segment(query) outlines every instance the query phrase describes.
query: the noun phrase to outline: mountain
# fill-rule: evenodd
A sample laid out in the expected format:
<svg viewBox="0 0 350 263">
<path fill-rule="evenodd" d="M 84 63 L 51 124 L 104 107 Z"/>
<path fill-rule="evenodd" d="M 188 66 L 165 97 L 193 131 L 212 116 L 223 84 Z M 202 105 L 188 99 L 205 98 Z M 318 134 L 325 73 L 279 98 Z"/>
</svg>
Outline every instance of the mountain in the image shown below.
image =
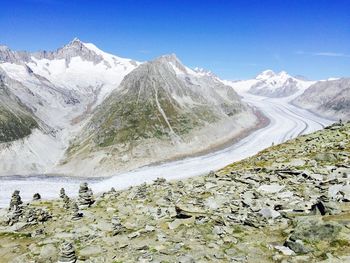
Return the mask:
<svg viewBox="0 0 350 263">
<path fill-rule="evenodd" d="M 309 88 L 301 95 L 294 100 L 293 99 L 293 104 L 300 107 L 305 108 L 317 114 L 333 119 L 341 119 L 350 120 L 350 78 L 343 78 L 341 79 L 330 80 L 324 81 L 320 81 L 316 83 Z"/>
<path fill-rule="evenodd" d="M 93 112 L 93 116 L 69 148 L 66 159 L 62 162 L 62 166 L 65 171 L 69 171 L 72 166 L 79 167 L 77 170 L 86 175 L 105 174 L 137 167 L 155 162 L 163 161 L 204 151 L 222 144 L 253 127 L 258 123 L 258 119 L 250 108 L 243 103 L 231 87 L 224 85 L 214 74 L 200 70 L 192 70 L 183 65 L 175 55 L 166 55 L 149 62 L 144 63 L 131 72 L 125 77 L 117 90 L 113 91 L 109 97 Z M 93 169 L 89 164 L 94 165 Z"/>
<path fill-rule="evenodd" d="M 90 112 L 106 98 L 113 90 L 117 89 L 124 76 L 137 67 L 141 63 L 128 59 L 121 58 L 104 52 L 92 44 L 82 42 L 76 39 L 55 51 L 43 51 L 31 53 L 14 51 L 4 46 L 0 46 L 0 70 L 6 78 L 6 88 L 21 104 L 21 108 L 16 104 L 11 103 L 12 107 L 22 112 L 24 107 L 39 125 L 29 125 L 25 130 L 22 126 L 13 124 L 19 135 L 13 138 L 21 138 L 21 139 L 0 146 L 0 175 L 43 173 L 48 172 L 57 164 L 69 145 L 69 142 L 80 129 L 84 122 L 88 119 Z M 11 101 L 2 95 L 4 101 Z"/>
<path fill-rule="evenodd" d="M 264 71 L 255 78 L 256 82 L 249 88 L 249 93 L 262 96 L 271 97 L 285 97 L 290 96 L 296 93 L 301 90 L 305 90 L 309 86 L 313 83 L 312 82 L 292 77 L 287 72 L 283 71 L 276 73 L 271 70 Z"/>
<path fill-rule="evenodd" d="M 222 145 L 233 138 L 251 130 L 259 122 L 253 111 L 243 103 L 231 87 L 225 86 L 221 80 L 211 72 L 201 69 L 192 70 L 182 65 L 175 55 L 164 56 L 150 62 L 142 63 L 108 54 L 91 44 L 75 39 L 66 45 L 54 51 L 42 51 L 36 52 L 14 51 L 5 46 L 0 46 L 0 70 L 6 78 L 6 95 L 2 95 L 1 99 L 11 106 L 11 111 L 2 109 L 2 115 L 6 117 L 6 125 L 2 132 L 7 134 L 6 144 L 0 144 L 0 175 L 54 173 L 87 176 L 102 176 L 152 163 L 185 156 L 207 150 Z M 13 122 L 14 118 L 9 112 L 20 118 L 20 123 Z"/>
</svg>

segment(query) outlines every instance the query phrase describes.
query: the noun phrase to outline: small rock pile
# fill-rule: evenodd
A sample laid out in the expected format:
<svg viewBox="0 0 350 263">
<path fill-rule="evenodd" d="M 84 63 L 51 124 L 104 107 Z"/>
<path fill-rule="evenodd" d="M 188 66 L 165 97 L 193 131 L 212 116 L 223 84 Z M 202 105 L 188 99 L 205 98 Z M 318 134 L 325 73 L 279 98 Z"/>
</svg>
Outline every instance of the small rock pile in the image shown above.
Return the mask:
<svg viewBox="0 0 350 263">
<path fill-rule="evenodd" d="M 80 218 L 84 215 L 80 212 L 79 213 L 79 208 L 76 202 L 72 202 L 71 204 L 72 216 L 72 220 L 77 220 L 82 219 Z"/>
<path fill-rule="evenodd" d="M 60 247 L 60 253 L 58 263 L 75 263 L 77 260 L 74 247 L 73 247 L 72 243 L 66 242 L 64 242 Z"/>
<path fill-rule="evenodd" d="M 116 215 L 115 214 L 112 218 L 113 234 L 113 235 L 117 235 L 122 232 L 123 232 L 124 228 L 124 227 L 121 223 L 121 222 L 120 218 Z"/>
<path fill-rule="evenodd" d="M 90 207 L 94 202 L 92 190 L 89 188 L 87 183 L 83 183 L 80 185 L 78 201 L 79 206 L 86 207 Z"/>
<path fill-rule="evenodd" d="M 33 201 L 37 201 L 41 199 L 41 195 L 39 193 L 35 193 L 33 196 Z"/>
<path fill-rule="evenodd" d="M 49 212 L 40 208 L 29 208 L 24 215 L 25 221 L 29 223 L 34 224 L 48 221 L 52 216 Z"/>
<path fill-rule="evenodd" d="M 70 200 L 70 198 L 66 195 L 65 190 L 66 189 L 62 188 L 60 189 L 60 193 L 59 197 L 62 199 L 63 203 L 63 208 L 67 210 L 69 209 L 71 205 Z"/>
<path fill-rule="evenodd" d="M 133 198 L 134 199 L 145 199 L 147 196 L 147 185 L 148 184 L 144 183 L 142 184 L 136 188 L 136 192 Z"/>
</svg>

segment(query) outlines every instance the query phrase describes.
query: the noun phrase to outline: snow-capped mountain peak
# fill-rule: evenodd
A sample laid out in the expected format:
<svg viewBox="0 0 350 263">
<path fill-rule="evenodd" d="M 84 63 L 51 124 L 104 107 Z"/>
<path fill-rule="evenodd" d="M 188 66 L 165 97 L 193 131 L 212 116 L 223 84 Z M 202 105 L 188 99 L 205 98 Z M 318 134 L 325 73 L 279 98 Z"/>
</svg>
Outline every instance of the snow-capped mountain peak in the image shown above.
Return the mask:
<svg viewBox="0 0 350 263">
<path fill-rule="evenodd" d="M 285 71 L 282 71 L 278 73 L 277 73 L 272 70 L 266 70 L 257 75 L 256 78 L 258 80 L 266 80 L 274 78 L 275 79 L 281 79 L 285 80 L 289 78 L 293 78 Z"/>
</svg>

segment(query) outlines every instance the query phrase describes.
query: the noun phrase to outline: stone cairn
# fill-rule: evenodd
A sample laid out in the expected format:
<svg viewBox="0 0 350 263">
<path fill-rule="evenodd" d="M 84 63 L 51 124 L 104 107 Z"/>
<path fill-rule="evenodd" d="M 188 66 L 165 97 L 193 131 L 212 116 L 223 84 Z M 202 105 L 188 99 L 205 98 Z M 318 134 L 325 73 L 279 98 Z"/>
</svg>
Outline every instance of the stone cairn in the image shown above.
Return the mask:
<svg viewBox="0 0 350 263">
<path fill-rule="evenodd" d="M 59 197 L 62 199 L 64 199 L 65 196 L 67 196 L 65 192 L 65 189 L 63 188 L 60 189 L 60 193 Z"/>
<path fill-rule="evenodd" d="M 154 179 L 154 184 L 157 185 L 162 185 L 166 183 L 166 179 L 164 178 L 160 178 L 158 177 L 155 181 Z"/>
<path fill-rule="evenodd" d="M 79 208 L 76 202 L 72 202 L 71 204 L 72 216 L 72 220 L 76 221 L 77 220 L 81 219 L 83 215 L 80 211 L 79 213 Z"/>
<path fill-rule="evenodd" d="M 124 230 L 124 226 L 121 223 L 121 222 L 120 218 L 116 215 L 115 214 L 112 218 L 113 235 L 117 235 L 123 231 Z"/>
<path fill-rule="evenodd" d="M 33 196 L 33 201 L 36 201 L 41 199 L 41 195 L 39 193 L 35 193 Z"/>
<path fill-rule="evenodd" d="M 23 203 L 19 194 L 21 192 L 17 190 L 16 189 L 12 195 L 9 208 L 10 213 L 9 214 L 9 222 L 8 220 L 9 225 L 13 225 L 13 224 L 18 222 L 19 220 L 23 215 L 23 209 L 22 205 Z"/>
<path fill-rule="evenodd" d="M 83 183 L 80 185 L 79 194 L 78 200 L 79 206 L 85 207 L 89 207 L 94 203 L 92 190 L 89 188 L 87 183 Z"/>
<path fill-rule="evenodd" d="M 19 194 L 21 192 L 17 190 L 15 190 L 11 197 L 9 209 L 10 211 L 16 209 L 16 207 L 18 207 L 22 205 L 23 203 Z"/>
<path fill-rule="evenodd" d="M 64 204 L 63 202 L 63 208 L 67 210 L 70 208 L 70 198 L 66 195 L 65 190 L 66 189 L 62 188 L 60 189 L 60 193 L 59 197 L 63 200 Z"/>
<path fill-rule="evenodd" d="M 49 220 L 52 216 L 49 212 L 43 209 L 39 208 L 29 208 L 26 212 L 24 216 L 25 220 L 29 223 L 34 224 L 41 222 L 45 222 Z"/>
<path fill-rule="evenodd" d="M 144 183 L 142 184 L 136 188 L 136 192 L 133 199 L 145 199 L 147 196 L 147 185 L 148 184 Z"/>
<path fill-rule="evenodd" d="M 64 242 L 60 247 L 60 253 L 58 263 L 75 263 L 77 260 L 74 247 L 73 247 L 72 243 L 66 242 Z"/>
</svg>

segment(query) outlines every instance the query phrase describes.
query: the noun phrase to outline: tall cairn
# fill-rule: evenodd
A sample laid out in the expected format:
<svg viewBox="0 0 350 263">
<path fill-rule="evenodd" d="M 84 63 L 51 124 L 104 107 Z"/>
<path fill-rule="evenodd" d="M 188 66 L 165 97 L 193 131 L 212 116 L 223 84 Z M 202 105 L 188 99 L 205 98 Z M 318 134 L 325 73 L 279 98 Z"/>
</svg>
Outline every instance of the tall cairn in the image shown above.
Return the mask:
<svg viewBox="0 0 350 263">
<path fill-rule="evenodd" d="M 60 252 L 59 256 L 58 263 L 75 263 L 77 260 L 74 247 L 73 247 L 72 243 L 68 242 L 64 242 L 60 247 Z"/>
<path fill-rule="evenodd" d="M 92 190 L 89 188 L 87 183 L 85 182 L 80 185 L 78 201 L 79 206 L 84 207 L 89 207 L 94 203 Z"/>
<path fill-rule="evenodd" d="M 18 207 L 22 205 L 23 203 L 19 194 L 20 194 L 20 191 L 19 190 L 15 190 L 13 194 L 12 195 L 10 202 L 9 210 L 11 211 L 16 209 L 16 207 Z"/>
<path fill-rule="evenodd" d="M 70 198 L 67 196 L 64 188 L 61 188 L 60 191 L 59 197 L 62 199 L 63 203 L 63 208 L 67 210 L 69 209 L 71 205 L 70 202 Z"/>
<path fill-rule="evenodd" d="M 65 192 L 65 189 L 63 188 L 60 189 L 60 193 L 59 197 L 62 199 L 64 199 L 65 196 L 67 196 Z"/>
</svg>

